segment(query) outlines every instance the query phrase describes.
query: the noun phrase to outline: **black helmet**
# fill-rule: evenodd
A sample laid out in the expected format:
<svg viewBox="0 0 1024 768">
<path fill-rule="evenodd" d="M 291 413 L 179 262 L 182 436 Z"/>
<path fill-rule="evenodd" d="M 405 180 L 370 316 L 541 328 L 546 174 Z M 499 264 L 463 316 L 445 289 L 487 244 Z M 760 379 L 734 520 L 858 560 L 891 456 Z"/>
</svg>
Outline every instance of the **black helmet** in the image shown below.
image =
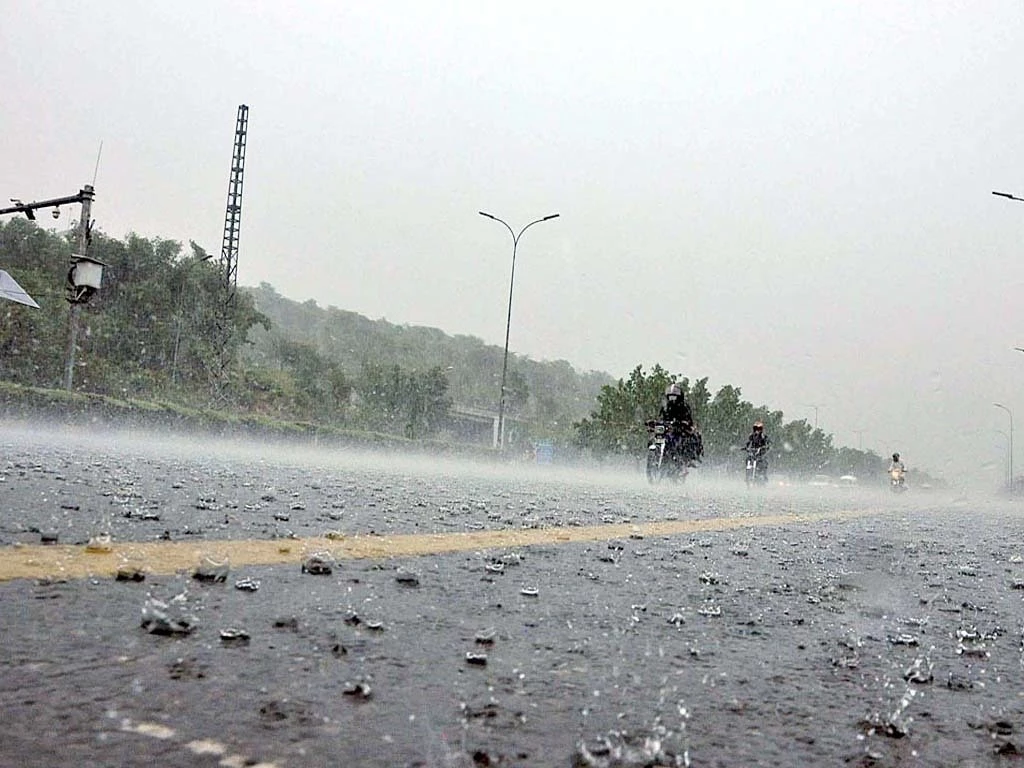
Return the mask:
<svg viewBox="0 0 1024 768">
<path fill-rule="evenodd" d="M 895 461 L 899 461 L 900 459 L 900 454 L 897 452 L 892 455 L 892 460 Z"/>
</svg>

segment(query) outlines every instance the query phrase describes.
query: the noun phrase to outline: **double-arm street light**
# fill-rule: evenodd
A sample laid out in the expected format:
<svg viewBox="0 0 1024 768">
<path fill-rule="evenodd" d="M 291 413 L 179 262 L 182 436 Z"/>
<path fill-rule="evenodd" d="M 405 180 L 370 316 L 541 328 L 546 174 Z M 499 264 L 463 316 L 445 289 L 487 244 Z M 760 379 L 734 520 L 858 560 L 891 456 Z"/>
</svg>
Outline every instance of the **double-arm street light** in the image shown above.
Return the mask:
<svg viewBox="0 0 1024 768">
<path fill-rule="evenodd" d="M 480 215 L 503 224 L 509 231 L 513 239 L 513 249 L 505 340 L 499 404 L 498 425 L 498 439 L 499 449 L 503 452 L 505 447 L 504 430 L 504 417 L 506 393 L 506 383 L 512 303 L 516 255 L 519 240 L 525 231 L 535 224 L 558 218 L 559 214 L 552 214 L 530 222 L 521 229 L 517 234 L 507 222 L 491 214 L 481 211 Z"/>
<path fill-rule="evenodd" d="M 994 406 L 1003 410 L 1008 414 L 1009 420 L 1009 457 L 1008 461 L 1009 487 L 1012 493 L 1013 487 L 1013 438 L 1014 432 L 1012 411 L 1005 405 L 998 403 L 994 403 Z"/>
</svg>

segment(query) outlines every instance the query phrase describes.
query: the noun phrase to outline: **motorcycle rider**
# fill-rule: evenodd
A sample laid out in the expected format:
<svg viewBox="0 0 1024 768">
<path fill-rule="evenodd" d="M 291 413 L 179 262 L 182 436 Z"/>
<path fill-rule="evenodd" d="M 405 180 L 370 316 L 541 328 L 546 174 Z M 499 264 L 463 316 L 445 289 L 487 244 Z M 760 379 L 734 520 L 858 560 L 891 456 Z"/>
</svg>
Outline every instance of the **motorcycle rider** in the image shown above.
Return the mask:
<svg viewBox="0 0 1024 768">
<path fill-rule="evenodd" d="M 756 420 L 752 426 L 752 431 L 748 438 L 744 447 L 748 455 L 757 457 L 759 461 L 759 470 L 761 474 L 767 475 L 767 461 L 765 457 L 769 449 L 771 442 L 767 435 L 764 432 L 764 426 L 762 420 Z"/>
<path fill-rule="evenodd" d="M 702 447 L 686 449 L 693 444 L 694 435 L 692 411 L 686 402 L 681 387 L 674 382 L 666 387 L 663 402 L 658 415 L 658 420 L 670 426 L 668 433 L 670 437 L 670 447 L 674 455 L 686 461 L 696 460 L 700 455 L 688 455 L 697 452 L 702 453 Z M 699 446 L 699 434 L 697 440 Z"/>
<path fill-rule="evenodd" d="M 892 456 L 888 471 L 891 483 L 895 489 L 903 489 L 905 481 L 905 466 L 900 457 L 900 453 L 896 452 Z"/>
<path fill-rule="evenodd" d="M 900 454 L 897 452 L 892 454 L 891 462 L 889 468 L 889 472 L 897 471 L 902 475 L 905 471 L 905 466 L 900 458 Z"/>
</svg>

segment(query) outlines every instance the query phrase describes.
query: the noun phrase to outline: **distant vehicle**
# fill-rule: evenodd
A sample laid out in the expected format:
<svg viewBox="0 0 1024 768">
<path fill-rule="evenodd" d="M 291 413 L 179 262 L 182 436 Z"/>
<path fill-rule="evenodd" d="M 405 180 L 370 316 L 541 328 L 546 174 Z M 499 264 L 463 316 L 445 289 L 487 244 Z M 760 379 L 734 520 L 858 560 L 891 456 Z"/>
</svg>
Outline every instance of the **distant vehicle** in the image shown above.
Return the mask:
<svg viewBox="0 0 1024 768">
<path fill-rule="evenodd" d="M 852 487 L 858 485 L 858 477 L 851 475 L 843 475 L 839 478 L 840 486 L 845 487 Z"/>
<path fill-rule="evenodd" d="M 832 485 L 831 479 L 829 476 L 822 474 L 815 474 L 808 484 L 814 487 L 828 487 Z"/>
</svg>

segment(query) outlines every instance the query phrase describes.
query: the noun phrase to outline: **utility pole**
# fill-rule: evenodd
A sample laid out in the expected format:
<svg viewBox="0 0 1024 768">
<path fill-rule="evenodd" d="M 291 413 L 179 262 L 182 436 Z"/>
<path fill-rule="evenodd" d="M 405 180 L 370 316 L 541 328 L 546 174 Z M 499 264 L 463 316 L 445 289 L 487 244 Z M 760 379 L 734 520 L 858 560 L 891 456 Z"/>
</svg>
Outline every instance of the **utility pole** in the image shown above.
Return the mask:
<svg viewBox="0 0 1024 768">
<path fill-rule="evenodd" d="M 103 263 L 88 256 L 88 247 L 91 240 L 91 206 L 94 196 L 94 186 L 86 185 L 75 195 L 27 203 L 12 198 L 14 206 L 0 209 L 0 214 L 24 213 L 28 219 L 35 221 L 35 211 L 53 207 L 53 218 L 60 217 L 59 206 L 78 203 L 82 205 L 75 252 L 72 257 L 72 265 L 68 273 L 65 296 L 70 305 L 68 339 L 64 379 L 64 388 L 70 391 L 73 387 L 74 370 L 79 318 L 79 304 L 86 303 L 100 286 Z"/>
<path fill-rule="evenodd" d="M 64 382 L 65 389 L 70 392 L 73 388 L 74 370 L 76 353 L 80 306 L 79 301 L 72 301 L 69 297 L 69 319 L 68 342 Z M 81 192 L 81 217 L 78 230 L 78 239 L 76 253 L 81 256 L 86 256 L 90 237 L 91 205 L 94 191 L 92 185 L 86 185 Z"/>
</svg>

